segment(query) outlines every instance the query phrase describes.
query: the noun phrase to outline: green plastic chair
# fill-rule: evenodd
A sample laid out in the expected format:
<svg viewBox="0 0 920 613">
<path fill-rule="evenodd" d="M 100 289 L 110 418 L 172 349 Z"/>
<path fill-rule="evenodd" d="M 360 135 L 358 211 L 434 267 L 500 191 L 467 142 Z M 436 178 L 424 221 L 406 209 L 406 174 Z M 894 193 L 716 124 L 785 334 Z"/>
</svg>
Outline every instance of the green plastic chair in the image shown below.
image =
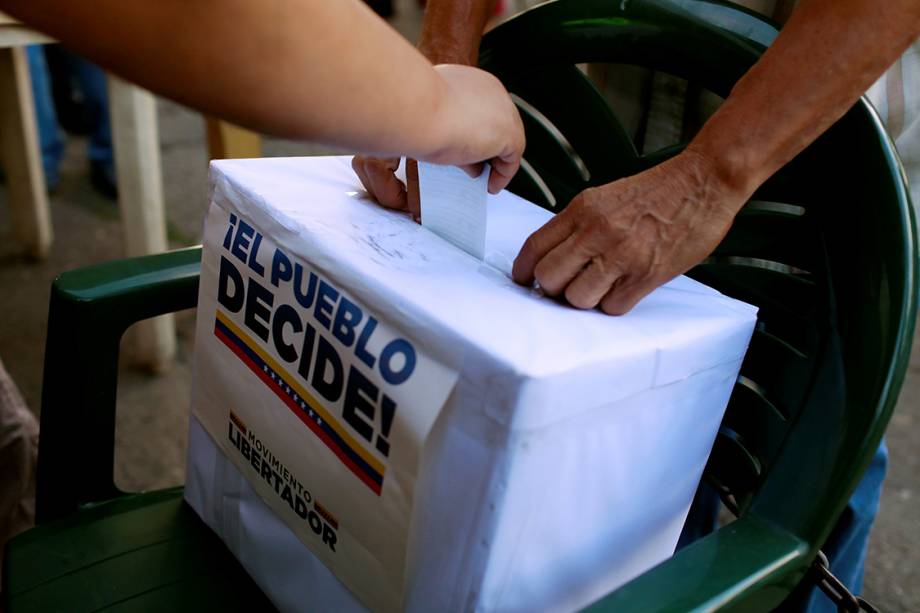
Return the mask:
<svg viewBox="0 0 920 613">
<path fill-rule="evenodd" d="M 691 272 L 697 279 L 760 307 L 760 320 L 704 476 L 739 518 L 597 602 L 591 609 L 615 611 L 768 610 L 782 602 L 803 578 L 879 443 L 904 376 L 913 332 L 917 278 L 915 232 L 903 174 L 892 145 L 870 107 L 861 101 L 829 132 L 761 188 L 712 257 Z M 143 494 L 124 494 L 112 482 L 118 342 L 131 323 L 196 305 L 200 250 L 188 250 L 109 263 L 62 274 L 52 288 L 44 382 L 37 500 L 38 526 L 8 543 L 1 601 L 6 612 L 36 611 L 265 610 L 272 606 L 227 550 L 181 499 L 181 488 Z M 562 0 L 536 8 L 497 28 L 483 40 L 481 61 L 537 112 L 525 112 L 529 169 L 514 181 L 516 191 L 546 205 L 548 192 L 563 204 L 580 190 L 643 169 L 677 152 L 679 146 L 641 157 L 593 85 L 573 66 L 576 62 L 603 61 L 637 64 L 680 75 L 724 96 L 776 31 L 745 12 L 712 2 Z"/>
</svg>

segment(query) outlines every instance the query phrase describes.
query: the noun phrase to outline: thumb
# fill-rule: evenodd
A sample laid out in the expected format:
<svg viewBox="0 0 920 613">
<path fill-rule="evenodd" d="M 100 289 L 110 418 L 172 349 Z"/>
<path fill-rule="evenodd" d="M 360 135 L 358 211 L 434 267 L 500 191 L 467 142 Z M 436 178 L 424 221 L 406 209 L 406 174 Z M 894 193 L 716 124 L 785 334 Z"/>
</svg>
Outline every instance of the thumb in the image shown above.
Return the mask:
<svg viewBox="0 0 920 613">
<path fill-rule="evenodd" d="M 520 157 L 515 155 L 508 158 L 494 158 L 491 162 L 491 172 L 488 183 L 488 191 L 492 194 L 497 194 L 509 184 L 520 167 Z"/>
</svg>

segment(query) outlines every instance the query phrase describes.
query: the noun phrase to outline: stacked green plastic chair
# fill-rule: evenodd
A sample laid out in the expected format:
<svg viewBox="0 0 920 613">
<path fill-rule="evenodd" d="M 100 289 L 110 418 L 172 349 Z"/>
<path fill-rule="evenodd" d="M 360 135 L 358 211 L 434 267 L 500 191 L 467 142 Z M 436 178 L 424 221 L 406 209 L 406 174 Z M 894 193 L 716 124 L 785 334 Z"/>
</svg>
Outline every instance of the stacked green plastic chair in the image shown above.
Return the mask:
<svg viewBox="0 0 920 613">
<path fill-rule="evenodd" d="M 760 306 L 759 323 L 704 476 L 738 518 L 611 594 L 592 607 L 610 611 L 769 610 L 783 601 L 804 576 L 879 444 L 904 376 L 913 330 L 917 284 L 915 233 L 903 175 L 892 145 L 872 110 L 861 101 L 827 134 L 765 184 L 743 210 L 722 245 L 690 274 L 723 292 Z M 133 322 L 196 305 L 200 250 L 189 250 L 110 263 L 62 274 L 52 289 L 42 404 L 37 505 L 39 525 L 10 542 L 5 557 L 1 607 L 8 613 L 35 611 L 267 610 L 271 605 L 222 544 L 182 501 L 182 488 L 139 494 L 121 493 L 113 483 L 115 404 L 119 339 Z M 584 187 L 602 184 L 650 166 L 680 150 L 680 145 L 640 156 L 616 116 L 575 63 L 590 62 L 633 64 L 678 75 L 723 96 L 757 58 L 776 30 L 747 13 L 712 1 L 563 0 L 542 5 L 493 30 L 483 41 L 481 59 L 522 101 L 528 139 L 527 168 L 512 184 L 520 194 L 546 206 L 553 200 L 561 207 Z"/>
</svg>

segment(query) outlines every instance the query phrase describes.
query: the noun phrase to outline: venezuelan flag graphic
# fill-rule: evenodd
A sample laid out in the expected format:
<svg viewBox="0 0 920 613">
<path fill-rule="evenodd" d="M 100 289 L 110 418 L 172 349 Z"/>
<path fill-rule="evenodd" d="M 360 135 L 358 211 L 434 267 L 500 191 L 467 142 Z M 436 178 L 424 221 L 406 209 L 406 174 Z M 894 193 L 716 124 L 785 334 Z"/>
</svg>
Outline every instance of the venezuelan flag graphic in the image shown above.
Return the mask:
<svg viewBox="0 0 920 613">
<path fill-rule="evenodd" d="M 375 493 L 380 496 L 385 467 L 371 455 L 325 410 L 323 406 L 250 337 L 230 320 L 223 312 L 217 310 L 214 334 L 275 393 L 294 414 L 335 454 L 338 459 Z"/>
</svg>

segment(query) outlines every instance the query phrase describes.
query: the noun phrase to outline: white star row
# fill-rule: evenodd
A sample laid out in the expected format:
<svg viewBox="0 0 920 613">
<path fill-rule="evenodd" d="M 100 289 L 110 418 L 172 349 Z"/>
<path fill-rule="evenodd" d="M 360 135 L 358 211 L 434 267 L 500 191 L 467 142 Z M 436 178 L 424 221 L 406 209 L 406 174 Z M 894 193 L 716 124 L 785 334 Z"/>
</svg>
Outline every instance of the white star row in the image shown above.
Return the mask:
<svg viewBox="0 0 920 613">
<path fill-rule="evenodd" d="M 315 419 L 318 425 L 322 425 L 322 419 L 314 413 L 312 407 L 302 400 L 294 390 L 272 369 L 267 364 L 263 364 L 263 371 L 269 374 L 274 382 L 280 380 L 284 384 L 282 388 L 288 395 L 293 397 L 295 403 L 299 405 L 303 410 L 308 412 L 309 416 L 313 419 Z"/>
</svg>

